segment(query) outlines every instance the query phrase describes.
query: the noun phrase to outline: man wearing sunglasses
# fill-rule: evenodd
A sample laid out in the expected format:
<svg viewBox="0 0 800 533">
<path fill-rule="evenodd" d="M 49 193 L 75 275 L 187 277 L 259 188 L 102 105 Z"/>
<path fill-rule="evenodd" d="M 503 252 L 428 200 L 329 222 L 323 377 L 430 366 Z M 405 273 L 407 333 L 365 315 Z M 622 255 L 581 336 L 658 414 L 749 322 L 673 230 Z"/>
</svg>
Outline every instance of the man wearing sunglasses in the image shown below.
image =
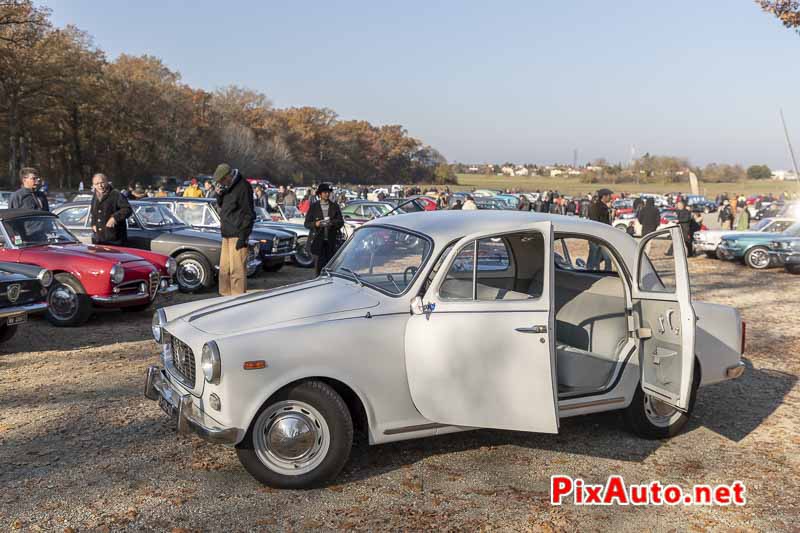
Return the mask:
<svg viewBox="0 0 800 533">
<path fill-rule="evenodd" d="M 114 189 L 104 174 L 98 173 L 93 176 L 92 181 L 93 194 L 90 213 L 93 233 L 92 240 L 93 244 L 124 245 L 127 239 L 127 226 L 126 219 L 132 215 L 132 210 L 128 201 L 124 196 Z"/>
<path fill-rule="evenodd" d="M 20 170 L 20 175 L 21 187 L 11 195 L 8 205 L 9 209 L 27 209 L 49 211 L 48 201 L 46 196 L 39 188 L 41 182 L 36 169 L 31 167 L 25 167 Z"/>
</svg>

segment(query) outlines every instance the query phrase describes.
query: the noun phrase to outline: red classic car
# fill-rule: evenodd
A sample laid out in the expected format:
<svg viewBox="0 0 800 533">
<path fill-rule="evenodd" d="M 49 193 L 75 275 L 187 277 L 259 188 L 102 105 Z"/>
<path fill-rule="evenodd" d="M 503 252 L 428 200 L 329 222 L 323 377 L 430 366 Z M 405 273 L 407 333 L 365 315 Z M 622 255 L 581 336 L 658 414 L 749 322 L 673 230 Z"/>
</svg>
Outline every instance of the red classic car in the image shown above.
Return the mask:
<svg viewBox="0 0 800 533">
<path fill-rule="evenodd" d="M 159 293 L 172 292 L 178 288 L 172 281 L 176 267 L 174 259 L 152 252 L 119 247 L 84 245 L 64 227 L 55 215 L 47 212 L 27 210 L 0 210 L 0 261 L 32 264 L 51 270 L 55 278 L 49 289 L 47 319 L 56 326 L 75 326 L 86 322 L 95 308 L 120 308 L 126 311 L 140 311 L 149 307 Z"/>
</svg>

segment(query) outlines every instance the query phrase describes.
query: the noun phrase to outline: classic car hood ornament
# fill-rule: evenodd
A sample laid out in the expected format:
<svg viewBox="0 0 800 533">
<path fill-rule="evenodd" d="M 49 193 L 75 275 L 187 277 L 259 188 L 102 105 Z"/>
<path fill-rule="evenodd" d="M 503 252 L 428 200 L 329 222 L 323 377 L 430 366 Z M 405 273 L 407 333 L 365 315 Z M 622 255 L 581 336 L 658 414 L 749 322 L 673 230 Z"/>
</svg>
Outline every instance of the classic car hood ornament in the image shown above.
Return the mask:
<svg viewBox="0 0 800 533">
<path fill-rule="evenodd" d="M 376 307 L 379 303 L 379 299 L 369 293 L 370 289 L 361 288 L 346 280 L 333 278 L 329 280 L 314 280 L 281 289 L 236 297 L 194 312 L 186 319 L 193 327 L 214 335 L 227 335 L 260 328 L 265 328 L 300 320 L 313 318 L 321 320 L 349 312 Z"/>
</svg>

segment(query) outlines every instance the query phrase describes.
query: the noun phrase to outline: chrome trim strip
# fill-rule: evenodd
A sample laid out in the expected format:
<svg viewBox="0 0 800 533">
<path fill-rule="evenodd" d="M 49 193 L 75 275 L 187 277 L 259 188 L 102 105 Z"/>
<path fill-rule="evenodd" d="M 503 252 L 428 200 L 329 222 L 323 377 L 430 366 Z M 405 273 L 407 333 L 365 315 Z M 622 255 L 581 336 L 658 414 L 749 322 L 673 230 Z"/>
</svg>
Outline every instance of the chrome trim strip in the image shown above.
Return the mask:
<svg viewBox="0 0 800 533">
<path fill-rule="evenodd" d="M 619 403 L 623 403 L 626 399 L 623 397 L 616 397 L 613 398 L 583 402 L 567 405 L 559 405 L 559 411 L 564 411 L 584 408 L 589 407 L 593 407 L 605 405 L 609 405 Z"/>
<path fill-rule="evenodd" d="M 449 425 L 438 423 L 431 423 L 414 426 L 410 426 L 402 427 L 398 428 L 388 429 L 384 431 L 384 435 L 392 435 L 404 433 L 421 431 L 435 429 L 448 426 Z"/>
</svg>

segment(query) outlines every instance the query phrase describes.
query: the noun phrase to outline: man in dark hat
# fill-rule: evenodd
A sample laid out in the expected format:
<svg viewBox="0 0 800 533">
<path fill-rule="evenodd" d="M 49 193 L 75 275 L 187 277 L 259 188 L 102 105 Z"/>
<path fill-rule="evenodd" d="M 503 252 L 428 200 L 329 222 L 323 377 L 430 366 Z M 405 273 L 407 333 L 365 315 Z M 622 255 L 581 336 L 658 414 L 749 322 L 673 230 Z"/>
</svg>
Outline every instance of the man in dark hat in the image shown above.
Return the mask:
<svg viewBox="0 0 800 533">
<path fill-rule="evenodd" d="M 255 217 L 252 187 L 237 170 L 223 163 L 216 168 L 214 175 L 216 186 L 216 197 L 220 213 L 222 243 L 219 276 L 219 293 L 224 296 L 243 294 L 246 290 L 246 268 L 249 238 L 255 221 Z"/>
<path fill-rule="evenodd" d="M 320 274 L 322 268 L 330 261 L 337 249 L 339 233 L 344 224 L 344 219 L 339 205 L 330 198 L 332 191 L 330 184 L 324 183 L 318 187 L 316 192 L 320 200 L 312 203 L 306 215 L 304 226 L 312 232 L 309 237 L 311 253 L 315 256 L 316 275 Z"/>
</svg>

